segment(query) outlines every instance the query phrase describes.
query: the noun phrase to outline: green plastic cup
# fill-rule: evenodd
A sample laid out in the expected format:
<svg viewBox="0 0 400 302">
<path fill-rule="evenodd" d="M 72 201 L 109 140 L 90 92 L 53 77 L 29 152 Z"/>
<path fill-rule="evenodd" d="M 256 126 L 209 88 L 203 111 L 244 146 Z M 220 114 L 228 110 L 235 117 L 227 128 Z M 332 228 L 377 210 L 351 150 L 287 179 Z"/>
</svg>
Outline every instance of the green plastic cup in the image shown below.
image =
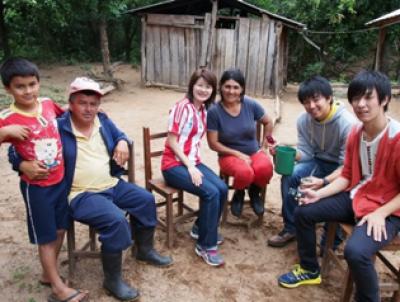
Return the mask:
<svg viewBox="0 0 400 302">
<path fill-rule="evenodd" d="M 275 161 L 275 170 L 278 174 L 285 175 L 290 175 L 292 174 L 295 162 L 296 153 L 296 149 L 289 146 L 277 146 L 276 150 Z"/>
</svg>

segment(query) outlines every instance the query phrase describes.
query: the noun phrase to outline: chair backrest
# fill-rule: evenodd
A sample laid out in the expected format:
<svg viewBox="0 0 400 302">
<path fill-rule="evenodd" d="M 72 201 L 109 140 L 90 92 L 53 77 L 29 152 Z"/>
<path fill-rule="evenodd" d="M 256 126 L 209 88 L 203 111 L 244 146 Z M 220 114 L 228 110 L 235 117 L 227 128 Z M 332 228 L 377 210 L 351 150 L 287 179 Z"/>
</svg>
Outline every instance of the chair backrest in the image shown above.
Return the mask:
<svg viewBox="0 0 400 302">
<path fill-rule="evenodd" d="M 145 179 L 146 188 L 149 189 L 149 181 L 153 178 L 152 161 L 154 158 L 159 157 L 163 154 L 164 150 L 164 144 L 155 144 L 155 141 L 161 139 L 165 140 L 169 132 L 150 133 L 150 127 L 143 127 L 143 139 L 144 157 Z"/>
<path fill-rule="evenodd" d="M 135 160 L 134 155 L 135 157 L 134 148 L 134 142 L 128 144 L 129 152 L 129 157 L 124 173 L 128 178 L 128 182 L 133 183 L 135 183 Z"/>
</svg>

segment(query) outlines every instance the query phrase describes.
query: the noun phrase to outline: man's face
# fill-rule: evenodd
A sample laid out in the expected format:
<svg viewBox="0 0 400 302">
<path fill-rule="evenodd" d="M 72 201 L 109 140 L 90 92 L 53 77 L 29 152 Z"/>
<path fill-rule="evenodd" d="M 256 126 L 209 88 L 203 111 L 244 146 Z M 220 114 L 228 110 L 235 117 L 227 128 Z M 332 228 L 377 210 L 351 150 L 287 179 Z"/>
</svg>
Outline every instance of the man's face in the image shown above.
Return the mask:
<svg viewBox="0 0 400 302">
<path fill-rule="evenodd" d="M 97 95 L 86 95 L 78 92 L 75 97 L 75 99 L 70 102 L 69 107 L 70 105 L 70 110 L 75 121 L 82 124 L 89 124 L 93 122 L 98 111 L 100 103 L 100 97 Z"/>
<path fill-rule="evenodd" d="M 8 87 L 5 87 L 6 91 L 13 96 L 15 103 L 16 107 L 24 110 L 29 110 L 35 107 L 39 92 L 40 86 L 38 79 L 34 76 L 16 76 L 12 78 L 10 83 Z"/>
<path fill-rule="evenodd" d="M 351 101 L 351 104 L 354 112 L 358 119 L 363 123 L 372 121 L 380 115 L 384 113 L 384 107 L 388 102 L 387 98 L 380 105 L 379 100 L 377 92 L 375 88 L 371 91 L 367 92 L 362 96 L 353 98 Z"/>
<path fill-rule="evenodd" d="M 331 107 L 332 96 L 327 98 L 326 97 L 320 94 L 319 94 L 306 99 L 303 103 L 303 105 L 307 113 L 311 115 L 315 120 L 321 121 L 325 119 L 328 115 L 330 111 Z"/>
</svg>

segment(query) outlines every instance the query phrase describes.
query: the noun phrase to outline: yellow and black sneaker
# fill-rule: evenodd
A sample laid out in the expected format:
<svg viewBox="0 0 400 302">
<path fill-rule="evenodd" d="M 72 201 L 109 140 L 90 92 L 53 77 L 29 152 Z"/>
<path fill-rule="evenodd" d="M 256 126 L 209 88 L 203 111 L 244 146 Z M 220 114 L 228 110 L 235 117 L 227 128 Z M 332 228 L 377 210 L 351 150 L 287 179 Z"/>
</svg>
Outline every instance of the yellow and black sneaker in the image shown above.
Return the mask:
<svg viewBox="0 0 400 302">
<path fill-rule="evenodd" d="M 319 271 L 313 272 L 304 269 L 298 264 L 296 264 L 293 269 L 293 270 L 279 277 L 278 280 L 279 285 L 280 285 L 287 288 L 293 288 L 297 287 L 301 285 L 317 285 L 321 283 L 321 276 Z"/>
</svg>

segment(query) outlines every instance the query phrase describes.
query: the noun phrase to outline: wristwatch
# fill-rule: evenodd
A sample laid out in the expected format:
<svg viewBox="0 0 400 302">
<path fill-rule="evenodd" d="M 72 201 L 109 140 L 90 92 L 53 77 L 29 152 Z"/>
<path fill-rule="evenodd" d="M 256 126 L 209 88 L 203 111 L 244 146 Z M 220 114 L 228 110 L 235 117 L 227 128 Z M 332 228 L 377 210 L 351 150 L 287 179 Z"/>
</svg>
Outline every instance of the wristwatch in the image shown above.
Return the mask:
<svg viewBox="0 0 400 302">
<path fill-rule="evenodd" d="M 325 186 L 329 184 L 330 183 L 325 176 L 323 179 L 323 186 Z"/>
</svg>

